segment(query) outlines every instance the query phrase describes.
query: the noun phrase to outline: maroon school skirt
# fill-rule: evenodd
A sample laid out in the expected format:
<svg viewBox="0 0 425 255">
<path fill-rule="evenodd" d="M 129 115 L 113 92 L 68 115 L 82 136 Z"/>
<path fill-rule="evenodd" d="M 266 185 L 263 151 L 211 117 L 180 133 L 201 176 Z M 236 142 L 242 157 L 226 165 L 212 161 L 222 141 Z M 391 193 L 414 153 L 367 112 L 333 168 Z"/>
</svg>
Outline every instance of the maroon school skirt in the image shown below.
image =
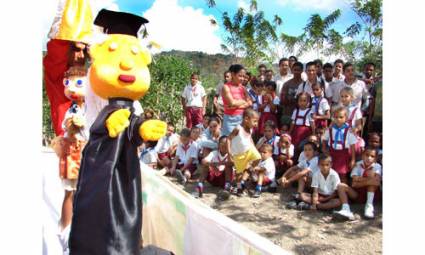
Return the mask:
<svg viewBox="0 0 425 255">
<path fill-rule="evenodd" d="M 275 127 L 278 127 L 278 124 L 277 119 L 275 114 L 270 112 L 262 112 L 259 121 L 258 130 L 260 135 L 263 135 L 264 131 L 265 122 L 269 120 L 273 121 L 275 125 Z"/>
<path fill-rule="evenodd" d="M 314 119 L 315 127 L 318 128 L 322 128 L 326 129 L 328 126 L 328 121 L 326 120 L 320 119 L 316 119 L 315 121 Z"/>
<path fill-rule="evenodd" d="M 294 143 L 295 148 L 298 148 L 298 146 L 300 143 L 302 141 L 312 134 L 312 132 L 311 127 L 302 125 L 294 125 L 294 128 L 291 134 L 292 140 L 293 145 Z"/>
<path fill-rule="evenodd" d="M 347 174 L 349 171 L 349 165 L 351 158 L 351 156 L 348 149 L 338 150 L 336 150 L 331 147 L 330 150 L 330 155 L 332 158 L 332 167 L 338 174 L 343 175 Z"/>
<path fill-rule="evenodd" d="M 213 186 L 218 187 L 220 187 L 224 188 L 225 184 L 225 172 L 223 171 L 218 172 L 214 171 L 210 166 L 209 173 L 206 180 Z M 230 177 L 231 177 L 229 181 L 232 182 L 233 180 L 233 172 L 232 172 Z"/>
</svg>

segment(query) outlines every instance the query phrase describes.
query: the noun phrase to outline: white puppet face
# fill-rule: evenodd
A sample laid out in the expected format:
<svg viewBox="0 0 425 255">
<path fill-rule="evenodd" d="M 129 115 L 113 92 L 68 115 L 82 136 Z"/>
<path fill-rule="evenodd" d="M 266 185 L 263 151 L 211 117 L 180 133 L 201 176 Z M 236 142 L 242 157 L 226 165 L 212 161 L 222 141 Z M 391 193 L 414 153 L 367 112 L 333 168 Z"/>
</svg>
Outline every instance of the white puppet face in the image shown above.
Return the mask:
<svg viewBox="0 0 425 255">
<path fill-rule="evenodd" d="M 86 77 L 76 76 L 72 76 L 74 77 L 64 78 L 63 83 L 65 88 L 64 91 L 65 96 L 70 99 L 74 101 L 83 101 L 85 96 L 87 81 L 86 82 Z"/>
</svg>

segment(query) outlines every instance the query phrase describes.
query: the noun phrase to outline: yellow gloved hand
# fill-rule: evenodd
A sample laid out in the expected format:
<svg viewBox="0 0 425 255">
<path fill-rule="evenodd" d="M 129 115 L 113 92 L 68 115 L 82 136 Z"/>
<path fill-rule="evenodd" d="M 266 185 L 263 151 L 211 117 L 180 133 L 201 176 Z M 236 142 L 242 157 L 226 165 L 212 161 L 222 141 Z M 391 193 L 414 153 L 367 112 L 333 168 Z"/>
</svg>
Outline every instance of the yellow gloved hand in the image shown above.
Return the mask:
<svg viewBox="0 0 425 255">
<path fill-rule="evenodd" d="M 143 140 L 146 141 L 158 141 L 161 137 L 165 136 L 167 130 L 167 126 L 166 122 L 158 120 L 148 120 L 144 122 L 143 123 L 139 129 L 139 133 Z"/>
<path fill-rule="evenodd" d="M 130 123 L 129 121 L 130 111 L 127 109 L 121 109 L 112 113 L 107 119 L 105 124 L 108 131 L 110 137 L 113 138 L 117 137 L 124 129 L 128 127 Z"/>
</svg>

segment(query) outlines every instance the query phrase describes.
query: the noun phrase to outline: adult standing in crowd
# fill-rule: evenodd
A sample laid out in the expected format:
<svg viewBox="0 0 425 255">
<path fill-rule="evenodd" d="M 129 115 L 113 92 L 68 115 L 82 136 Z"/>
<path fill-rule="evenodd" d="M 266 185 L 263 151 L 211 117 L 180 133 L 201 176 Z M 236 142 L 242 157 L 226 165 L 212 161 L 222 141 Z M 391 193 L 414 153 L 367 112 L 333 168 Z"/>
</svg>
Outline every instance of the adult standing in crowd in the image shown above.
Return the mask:
<svg viewBox="0 0 425 255">
<path fill-rule="evenodd" d="M 293 78 L 293 76 L 290 71 L 289 59 L 287 58 L 281 58 L 279 61 L 279 72 L 274 78 L 275 83 L 276 81 L 276 95 L 280 95 L 283 85 L 289 80 Z"/>
<path fill-rule="evenodd" d="M 223 113 L 224 109 L 222 96 L 221 95 L 222 89 L 225 83 L 227 83 L 231 81 L 231 74 L 228 70 L 224 72 L 223 77 L 223 81 L 218 84 L 216 88 L 215 94 L 213 99 L 214 111 L 217 116 L 219 116 L 219 117 L 222 122 L 223 117 Z"/>
<path fill-rule="evenodd" d="M 280 103 L 282 110 L 282 115 L 280 119 L 280 124 L 291 124 L 291 116 L 297 104 L 296 97 L 296 93 L 299 86 L 303 84 L 303 81 L 301 77 L 301 73 L 303 72 L 303 65 L 301 62 L 297 62 L 292 65 L 292 72 L 293 78 L 286 82 L 282 87 L 280 95 Z"/>
<path fill-rule="evenodd" d="M 232 78 L 230 82 L 226 83 L 223 87 L 222 92 L 224 111 L 222 133 L 222 135 L 229 135 L 236 126 L 242 122 L 242 117 L 244 110 L 252 105 L 251 99 L 246 89 L 243 85 L 243 82 L 245 78 L 246 70 L 241 64 L 235 64 L 230 66 L 229 70 Z"/>
</svg>

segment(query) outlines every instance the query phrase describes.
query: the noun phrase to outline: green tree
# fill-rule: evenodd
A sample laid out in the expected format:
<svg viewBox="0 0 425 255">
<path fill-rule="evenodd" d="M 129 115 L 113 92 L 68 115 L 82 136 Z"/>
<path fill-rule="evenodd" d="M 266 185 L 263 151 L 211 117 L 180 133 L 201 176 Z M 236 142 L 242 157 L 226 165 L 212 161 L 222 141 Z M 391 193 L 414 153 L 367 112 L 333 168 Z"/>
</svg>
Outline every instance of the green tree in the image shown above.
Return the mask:
<svg viewBox="0 0 425 255">
<path fill-rule="evenodd" d="M 195 70 L 191 67 L 191 63 L 183 57 L 169 56 L 154 56 L 154 61 L 150 67 L 151 77 L 151 84 L 148 93 L 140 100 L 144 109 L 150 108 L 162 119 L 166 121 L 171 121 L 177 125 L 182 124 L 183 118 L 183 112 L 181 104 L 181 97 L 180 97 L 184 87 L 189 83 L 191 73 Z"/>
<path fill-rule="evenodd" d="M 346 29 L 345 34 L 353 38 L 362 34 L 362 39 L 357 42 L 356 49 L 362 53 L 358 54 L 361 56 L 360 64 L 370 61 L 375 62 L 378 70 L 382 70 L 382 31 L 383 33 L 382 24 L 383 21 L 382 16 L 382 0 L 355 0 L 351 5 L 352 10 L 359 16 L 362 23 L 357 22 Z"/>
</svg>

